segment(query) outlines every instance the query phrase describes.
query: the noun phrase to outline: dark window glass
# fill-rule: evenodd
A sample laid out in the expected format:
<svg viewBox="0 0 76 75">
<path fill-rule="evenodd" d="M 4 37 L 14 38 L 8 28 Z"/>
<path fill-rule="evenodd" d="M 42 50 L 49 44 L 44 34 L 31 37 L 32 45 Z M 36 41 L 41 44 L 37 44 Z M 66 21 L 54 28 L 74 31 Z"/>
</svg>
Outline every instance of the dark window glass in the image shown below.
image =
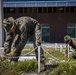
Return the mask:
<svg viewBox="0 0 76 75">
<path fill-rule="evenodd" d="M 52 12 L 52 8 L 50 7 L 48 7 L 48 13 L 51 13 Z"/>
<path fill-rule="evenodd" d="M 33 8 L 33 13 L 37 13 L 38 12 L 38 8 L 33 7 L 35 8 Z"/>
<path fill-rule="evenodd" d="M 6 13 L 7 12 L 5 7 L 4 9 L 3 7 L 3 12 Z"/>
<path fill-rule="evenodd" d="M 10 12 L 13 13 L 17 12 L 16 11 L 16 9 L 14 8 L 10 8 Z"/>
<path fill-rule="evenodd" d="M 76 7 L 74 7 L 75 12 L 76 14 Z"/>
<path fill-rule="evenodd" d="M 32 7 L 30 7 L 29 9 L 28 7 L 28 12 L 31 13 L 32 13 Z"/>
<path fill-rule="evenodd" d="M 28 8 L 24 8 L 24 13 L 27 13 L 28 12 Z"/>
<path fill-rule="evenodd" d="M 42 7 L 39 7 L 38 9 L 38 13 L 42 13 Z"/>
<path fill-rule="evenodd" d="M 66 7 L 66 13 L 70 12 L 69 11 L 69 7 Z"/>
<path fill-rule="evenodd" d="M 49 24 L 42 24 L 42 28 L 41 26 L 42 32 L 42 41 L 45 42 L 50 42 L 50 28 Z"/>
<path fill-rule="evenodd" d="M 64 7 L 59 7 L 58 10 L 60 13 L 64 13 Z"/>
<path fill-rule="evenodd" d="M 47 8 L 45 7 L 43 7 L 43 13 L 47 13 Z"/>
<path fill-rule="evenodd" d="M 76 34 L 76 25 L 74 24 L 68 24 L 67 27 L 67 35 L 70 35 L 72 37 L 76 37 L 75 32 Z"/>
<path fill-rule="evenodd" d="M 67 34 L 71 36 L 71 37 L 75 37 L 75 28 L 67 28 Z"/>
<path fill-rule="evenodd" d="M 70 7 L 70 12 L 73 13 L 74 13 L 74 7 Z"/>
<path fill-rule="evenodd" d="M 53 13 L 56 13 L 57 12 L 57 8 L 55 7 L 53 7 Z"/>
<path fill-rule="evenodd" d="M 10 8 L 7 8 L 7 13 L 10 13 Z"/>
<path fill-rule="evenodd" d="M 23 8 L 19 8 L 19 13 L 23 13 Z"/>
</svg>

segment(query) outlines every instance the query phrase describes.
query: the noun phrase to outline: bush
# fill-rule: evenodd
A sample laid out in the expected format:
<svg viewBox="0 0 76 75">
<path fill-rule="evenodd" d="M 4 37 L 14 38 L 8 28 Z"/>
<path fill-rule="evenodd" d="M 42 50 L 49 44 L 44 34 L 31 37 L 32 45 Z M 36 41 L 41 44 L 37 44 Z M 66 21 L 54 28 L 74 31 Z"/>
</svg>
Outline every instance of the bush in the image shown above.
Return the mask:
<svg viewBox="0 0 76 75">
<path fill-rule="evenodd" d="M 31 72 L 35 72 L 37 69 L 37 62 L 38 61 L 34 60 L 25 61 L 27 60 L 23 61 L 19 61 L 18 63 L 11 64 L 11 63 L 7 61 L 3 62 L 0 62 L 0 75 L 21 75 L 22 73 Z"/>
<path fill-rule="evenodd" d="M 52 75 L 76 75 L 76 70 L 73 65 L 73 63 L 65 62 L 61 63 L 60 63 L 58 67 L 54 69 L 54 71 Z"/>
<path fill-rule="evenodd" d="M 72 56 L 71 54 L 69 58 L 65 58 L 64 55 L 64 53 L 59 51 L 59 50 L 60 49 L 56 50 L 53 48 L 50 49 L 49 47 L 48 49 L 45 49 L 48 51 L 49 54 L 46 54 L 48 53 L 44 53 L 47 59 L 46 61 L 45 60 L 46 64 L 49 60 L 50 61 L 49 64 L 51 64 L 47 67 L 49 67 L 49 69 L 47 68 L 48 69 L 40 74 L 42 75 L 76 75 L 76 62 L 72 62 L 72 61 L 76 61 L 76 60 L 72 58 Z M 11 64 L 11 63 L 7 61 L 3 62 L 0 62 L 0 75 L 18 75 L 25 74 L 26 75 L 26 73 L 28 73 L 29 71 L 29 73 L 33 72 L 37 73 L 37 66 L 38 64 L 36 60 L 32 60 L 26 61 L 27 60 L 23 61 L 19 61 L 18 63 Z M 68 62 L 59 62 L 59 63 L 54 60 L 50 59 L 50 60 L 47 58 L 51 58 L 51 56 L 49 55 L 50 53 L 52 55 L 60 60 L 64 60 Z M 28 50 L 24 50 L 23 54 L 25 52 L 26 54 Z M 31 50 L 30 48 L 29 52 Z"/>
</svg>

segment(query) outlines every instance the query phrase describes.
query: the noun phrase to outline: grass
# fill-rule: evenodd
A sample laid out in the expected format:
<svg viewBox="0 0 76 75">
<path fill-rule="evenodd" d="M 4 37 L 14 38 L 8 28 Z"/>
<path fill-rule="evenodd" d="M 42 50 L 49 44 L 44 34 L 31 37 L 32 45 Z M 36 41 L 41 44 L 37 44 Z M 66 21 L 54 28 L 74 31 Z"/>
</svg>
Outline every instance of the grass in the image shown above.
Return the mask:
<svg viewBox="0 0 76 75">
<path fill-rule="evenodd" d="M 46 65 L 47 70 L 41 73 L 43 75 L 76 75 L 76 60 L 72 58 L 72 53 L 69 58 L 65 58 L 64 55 L 64 54 L 62 51 L 61 53 L 59 47 L 56 51 L 55 48 L 45 48 L 46 52 L 47 50 L 49 54 L 47 54 L 44 50 L 44 54 L 46 57 L 47 58 L 45 62 L 47 63 L 47 62 L 52 60 L 50 59 L 49 61 L 49 58 L 51 58 L 50 54 L 51 55 L 52 55 L 58 59 L 60 60 L 64 60 L 67 62 L 56 62 L 56 60 L 55 60 L 51 63 L 48 65 Z M 39 73 L 37 71 L 37 66 L 38 64 L 36 60 L 27 60 L 29 61 L 26 60 L 24 61 L 20 61 L 17 63 L 12 64 L 9 62 L 8 61 L 4 62 L 0 62 L 0 75 L 21 75 L 23 73 L 25 73 L 25 74 L 26 75 L 26 73 L 28 73 L 32 74 L 30 73 L 37 73 L 35 74 Z M 28 47 L 22 51 L 22 54 L 24 54 L 29 52 L 34 49 L 32 47 Z M 32 52 L 33 55 L 35 52 Z M 73 61 L 75 62 L 72 62 Z"/>
<path fill-rule="evenodd" d="M 11 64 L 11 63 L 7 61 L 3 62 L 0 62 L 0 75 L 21 75 L 23 73 L 33 72 L 37 72 L 37 62 L 38 61 L 34 60 L 25 61 L 27 60 L 23 61 L 19 61 L 18 63 Z"/>
</svg>

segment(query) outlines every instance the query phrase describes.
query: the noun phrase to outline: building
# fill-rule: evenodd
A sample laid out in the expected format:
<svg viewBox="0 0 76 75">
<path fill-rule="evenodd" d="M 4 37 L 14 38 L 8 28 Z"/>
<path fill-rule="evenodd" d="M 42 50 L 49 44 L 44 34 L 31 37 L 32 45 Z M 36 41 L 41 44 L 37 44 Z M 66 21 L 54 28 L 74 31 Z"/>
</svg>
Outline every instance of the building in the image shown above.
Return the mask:
<svg viewBox="0 0 76 75">
<path fill-rule="evenodd" d="M 15 18 L 17 18 L 23 16 L 29 16 L 34 18 L 38 20 L 42 27 L 42 36 L 43 42 L 48 43 L 63 43 L 64 41 L 63 42 L 63 37 L 67 34 L 73 37 L 76 37 L 76 0 L 2 0 L 3 2 L 4 18 L 12 16 Z"/>
</svg>

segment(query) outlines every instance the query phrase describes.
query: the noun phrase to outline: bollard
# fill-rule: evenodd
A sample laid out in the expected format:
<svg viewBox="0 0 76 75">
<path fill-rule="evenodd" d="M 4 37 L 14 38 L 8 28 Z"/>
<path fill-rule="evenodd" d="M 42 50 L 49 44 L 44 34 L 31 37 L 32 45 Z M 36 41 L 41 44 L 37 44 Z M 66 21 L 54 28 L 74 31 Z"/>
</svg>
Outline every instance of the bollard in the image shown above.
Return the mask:
<svg viewBox="0 0 76 75">
<path fill-rule="evenodd" d="M 55 43 L 55 50 L 57 50 L 57 43 Z"/>
<path fill-rule="evenodd" d="M 40 73 L 40 46 L 38 46 L 38 73 Z"/>
<path fill-rule="evenodd" d="M 70 51 L 70 47 L 68 43 L 68 57 L 69 59 Z"/>
<path fill-rule="evenodd" d="M 1 47 L 4 46 L 4 42 L 3 44 L 4 40 L 4 34 L 3 23 L 2 25 L 3 21 L 2 23 L 3 19 L 3 15 L 4 17 L 3 12 L 3 0 L 0 0 L 0 45 Z"/>
<path fill-rule="evenodd" d="M 60 52 L 62 52 L 62 48 L 63 49 L 61 44 L 60 47 Z"/>
</svg>

